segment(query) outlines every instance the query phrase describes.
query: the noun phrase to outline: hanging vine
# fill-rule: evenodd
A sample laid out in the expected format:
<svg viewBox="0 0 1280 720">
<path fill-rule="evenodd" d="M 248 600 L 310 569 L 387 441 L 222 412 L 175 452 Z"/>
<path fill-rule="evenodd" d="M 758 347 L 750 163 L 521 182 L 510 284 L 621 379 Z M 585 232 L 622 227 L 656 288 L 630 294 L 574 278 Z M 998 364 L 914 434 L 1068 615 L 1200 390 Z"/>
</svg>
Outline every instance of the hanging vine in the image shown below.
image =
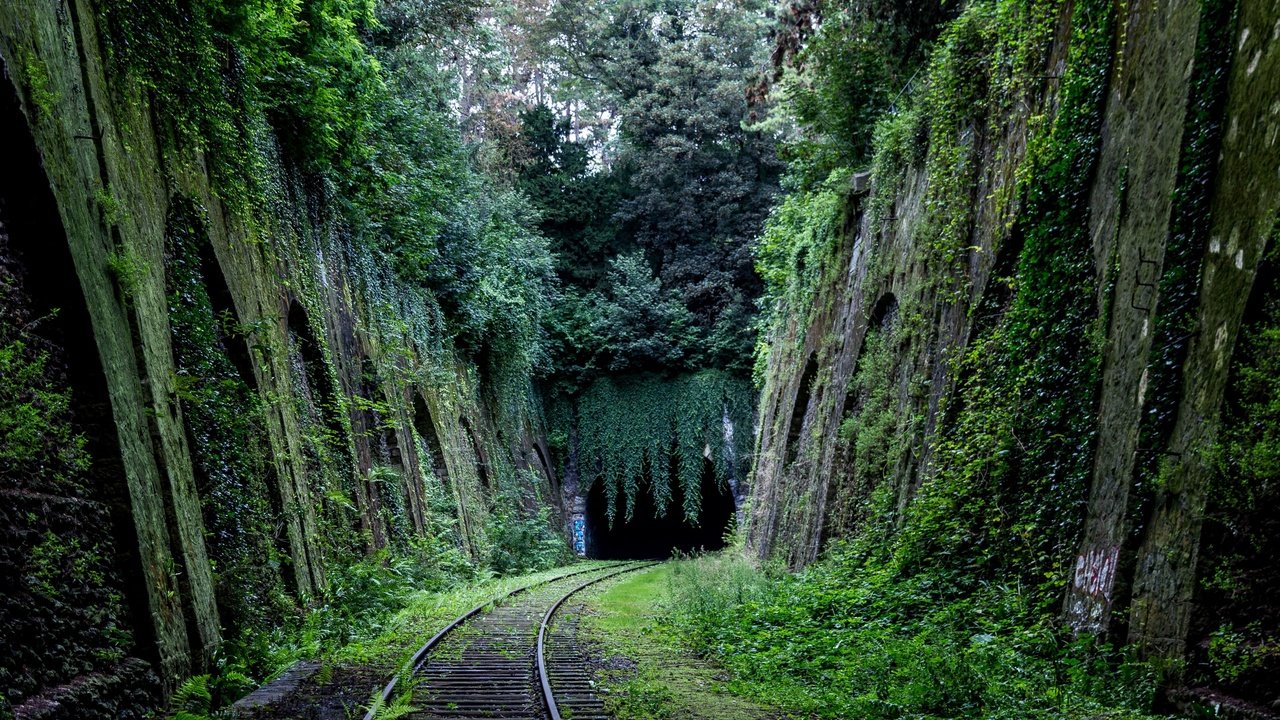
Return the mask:
<svg viewBox="0 0 1280 720">
<path fill-rule="evenodd" d="M 707 370 L 671 377 L 648 375 L 598 379 L 573 401 L 561 400 L 561 409 L 548 415 L 559 423 L 575 424 L 577 461 L 585 487 L 602 481 L 610 523 L 617 515 L 619 494 L 626 498 L 626 518 L 631 519 L 642 481 L 647 479 L 657 513 L 665 514 L 673 503 L 676 488 L 680 493 L 680 507 L 687 521 L 696 522 L 700 515 L 704 460 L 711 462 L 717 484 L 741 473 L 746 452 L 753 407 L 753 393 L 749 382 L 721 370 Z"/>
</svg>

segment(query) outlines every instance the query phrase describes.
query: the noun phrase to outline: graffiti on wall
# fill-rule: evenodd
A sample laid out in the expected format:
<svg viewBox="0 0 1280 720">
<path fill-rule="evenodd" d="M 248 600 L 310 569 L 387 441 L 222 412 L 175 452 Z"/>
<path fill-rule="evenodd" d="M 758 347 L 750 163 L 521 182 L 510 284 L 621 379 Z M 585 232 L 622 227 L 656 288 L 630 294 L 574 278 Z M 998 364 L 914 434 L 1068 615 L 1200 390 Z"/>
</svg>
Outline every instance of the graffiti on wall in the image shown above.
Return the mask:
<svg viewBox="0 0 1280 720">
<path fill-rule="evenodd" d="M 585 556 L 586 552 L 585 547 L 585 518 L 581 515 L 575 515 L 572 520 L 572 539 L 574 552 L 579 556 Z"/>
<path fill-rule="evenodd" d="M 1094 631 L 1101 627 L 1104 613 L 1109 610 L 1120 550 L 1117 545 L 1107 548 L 1096 548 L 1078 556 L 1068 601 L 1069 614 L 1077 632 Z"/>
</svg>

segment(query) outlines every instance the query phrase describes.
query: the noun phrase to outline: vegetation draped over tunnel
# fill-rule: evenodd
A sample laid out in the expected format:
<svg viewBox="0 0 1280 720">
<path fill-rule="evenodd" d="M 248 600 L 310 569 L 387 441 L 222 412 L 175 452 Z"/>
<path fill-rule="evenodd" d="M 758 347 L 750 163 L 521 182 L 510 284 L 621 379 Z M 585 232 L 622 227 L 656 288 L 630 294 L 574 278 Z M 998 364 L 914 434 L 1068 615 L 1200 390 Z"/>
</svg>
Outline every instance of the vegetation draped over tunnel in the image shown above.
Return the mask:
<svg viewBox="0 0 1280 720">
<path fill-rule="evenodd" d="M 586 486 L 605 481 L 611 518 L 619 492 L 626 495 L 629 516 L 642 473 L 649 472 L 656 511 L 664 514 L 678 486 L 684 498 L 676 502 L 689 522 L 697 523 L 702 454 L 706 451 L 715 463 L 717 482 L 743 474 L 752 401 L 746 376 L 755 342 L 755 313 L 762 286 L 753 270 L 752 245 L 766 217 L 781 168 L 771 132 L 751 126 L 749 88 L 761 63 L 769 10 L 761 3 L 622 1 L 599 3 L 557 3 L 509 18 L 506 39 L 520 49 L 521 67 L 537 84 L 514 113 L 511 144 L 505 157 L 520 187 L 540 211 L 540 226 L 554 254 L 561 290 L 548 316 L 548 415 L 554 448 Z M 725 420 L 737 433 L 726 443 Z"/>
</svg>

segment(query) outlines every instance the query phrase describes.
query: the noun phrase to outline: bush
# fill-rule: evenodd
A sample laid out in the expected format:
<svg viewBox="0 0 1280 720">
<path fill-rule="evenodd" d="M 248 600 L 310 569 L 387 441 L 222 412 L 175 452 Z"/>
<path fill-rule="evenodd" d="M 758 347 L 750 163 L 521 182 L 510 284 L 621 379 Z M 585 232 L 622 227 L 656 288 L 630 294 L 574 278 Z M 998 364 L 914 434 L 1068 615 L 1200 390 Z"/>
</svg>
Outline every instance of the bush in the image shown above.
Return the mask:
<svg viewBox="0 0 1280 720">
<path fill-rule="evenodd" d="M 980 717 L 992 718 L 1081 717 L 1141 718 L 1155 696 L 1155 669 L 1089 640 L 1075 640 L 1049 616 L 1036 614 L 1021 587 L 993 585 L 971 594 L 949 593 L 946 581 L 928 574 L 902 576 L 842 551 L 795 575 L 757 569 L 735 554 L 715 555 L 684 562 L 674 571 L 667 618 L 693 650 L 724 663 L 733 673 L 736 690 L 792 711 L 825 718 Z"/>
<path fill-rule="evenodd" d="M 541 481 L 531 470 L 521 470 L 522 477 L 506 483 L 495 502 L 495 506 L 487 528 L 487 536 L 491 544 L 490 567 L 499 574 L 515 574 L 548 569 L 567 562 L 570 558 L 569 548 L 562 533 L 553 528 L 551 512 L 544 504 L 533 499 L 529 503 L 521 495 L 521 488 L 537 488 Z M 536 513 L 525 508 L 538 507 Z"/>
</svg>

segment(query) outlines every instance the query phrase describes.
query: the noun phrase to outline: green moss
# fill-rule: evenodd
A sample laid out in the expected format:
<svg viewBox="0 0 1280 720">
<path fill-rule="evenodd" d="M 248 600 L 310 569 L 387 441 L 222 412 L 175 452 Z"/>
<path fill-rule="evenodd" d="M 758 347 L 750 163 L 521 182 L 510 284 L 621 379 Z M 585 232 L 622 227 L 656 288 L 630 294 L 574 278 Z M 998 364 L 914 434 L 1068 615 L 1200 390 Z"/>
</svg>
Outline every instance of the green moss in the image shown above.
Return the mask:
<svg viewBox="0 0 1280 720">
<path fill-rule="evenodd" d="M 913 572 L 940 565 L 951 570 L 953 580 L 966 585 L 1013 572 L 1037 589 L 1036 602 L 1053 606 L 1065 581 L 1062 569 L 1077 541 L 1092 460 L 1095 395 L 1100 363 L 1100 319 L 1095 308 L 1091 243 L 1086 230 L 1088 188 L 1098 149 L 1103 95 L 1111 59 L 1111 7 L 1101 2 L 1075 6 L 1072 38 L 1054 123 L 1032 136 L 1021 187 L 1023 208 L 1013 226 L 1011 244 L 1019 254 L 1012 281 L 1013 296 L 1006 308 L 993 308 L 1000 321 L 974 338 L 954 368 L 960 378 L 954 401 L 958 404 L 955 419 L 938 440 L 934 474 L 908 512 L 905 537 L 897 549 L 897 561 Z"/>
<path fill-rule="evenodd" d="M 269 500 L 275 491 L 260 396 L 250 385 L 252 373 L 233 364 L 234 342 L 240 345 L 238 352 L 247 353 L 247 345 L 229 309 L 215 310 L 209 289 L 215 280 L 207 274 L 216 269 L 205 265 L 201 250 L 209 243 L 200 213 L 191 201 L 178 197 L 169 220 L 166 269 L 174 358 L 177 371 L 175 383 L 187 426 L 212 562 L 215 566 L 215 588 L 220 612 L 233 646 L 253 647 L 252 636 L 280 622 L 294 603 L 285 595 L 282 577 L 288 562 L 279 533 L 284 514 L 300 512 L 299 508 L 272 508 Z M 241 657 L 254 671 L 262 671 L 262 657 Z M 232 649 L 233 656 L 245 651 Z"/>
<path fill-rule="evenodd" d="M 150 272 L 149 264 L 142 258 L 127 249 L 120 249 L 113 252 L 107 259 L 108 268 L 115 279 L 125 300 L 130 302 Z"/>
<path fill-rule="evenodd" d="M 22 79 L 25 84 L 30 102 L 35 108 L 40 119 L 47 120 L 52 118 L 55 106 L 59 99 L 50 80 L 47 67 L 43 60 L 31 54 L 24 54 L 21 59 L 21 67 Z"/>
</svg>

